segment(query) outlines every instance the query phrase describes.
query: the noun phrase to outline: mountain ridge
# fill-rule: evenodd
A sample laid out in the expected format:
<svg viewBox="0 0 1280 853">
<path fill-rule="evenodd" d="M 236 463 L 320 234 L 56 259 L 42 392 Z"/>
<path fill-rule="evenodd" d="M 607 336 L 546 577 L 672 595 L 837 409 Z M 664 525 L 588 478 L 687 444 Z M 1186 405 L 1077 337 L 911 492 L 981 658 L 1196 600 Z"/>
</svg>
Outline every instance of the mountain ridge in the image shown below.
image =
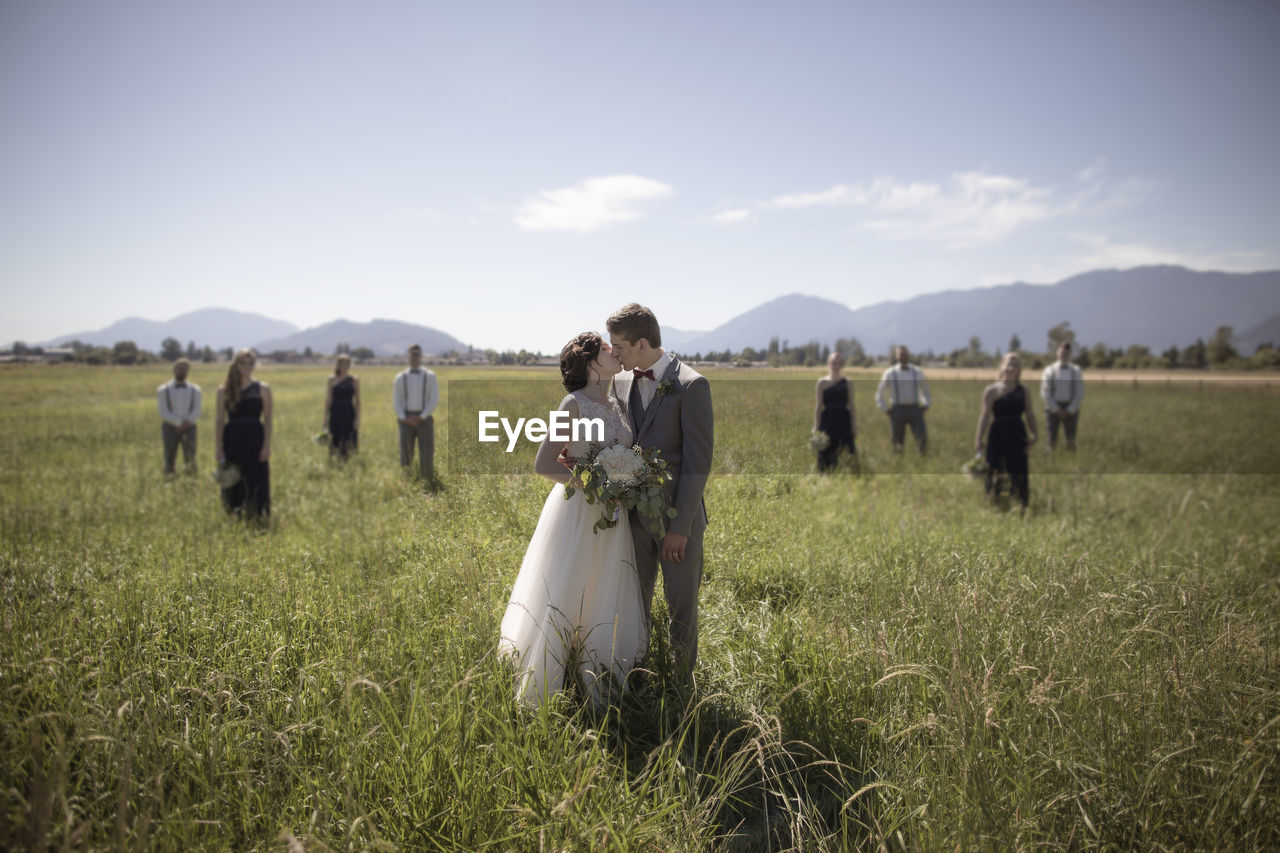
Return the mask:
<svg viewBox="0 0 1280 853">
<path fill-rule="evenodd" d="M 857 338 L 869 354 L 880 355 L 899 342 L 914 350 L 943 352 L 966 347 L 973 336 L 987 349 L 1005 348 L 1015 334 L 1026 349 L 1046 348 L 1049 328 L 1068 321 L 1080 343 L 1123 347 L 1138 343 L 1157 351 L 1209 338 L 1219 326 L 1233 326 L 1242 352 L 1251 353 L 1256 343 L 1280 338 L 1280 270 L 1240 273 L 1192 270 L 1175 266 L 1148 266 L 1125 269 L 1091 270 L 1052 284 L 1013 283 L 981 288 L 947 290 L 853 308 L 830 298 L 794 293 L 782 295 L 734 316 L 709 332 L 663 328 L 666 348 L 685 355 L 767 347 L 773 336 L 796 347 L 813 340 L 829 345 L 839 338 Z M 129 316 L 97 331 L 56 336 L 45 347 L 74 339 L 106 347 L 125 339 L 157 352 L 164 337 L 216 348 L 251 346 L 261 351 L 310 349 L 328 355 L 340 344 L 369 348 L 379 355 L 400 354 L 415 341 L 430 355 L 468 349 L 459 339 L 441 329 L 381 318 L 364 323 L 339 319 L 303 330 L 284 320 L 223 308 L 204 308 L 161 321 Z"/>
<path fill-rule="evenodd" d="M 1211 336 L 1218 326 L 1231 326 L 1239 333 L 1254 326 L 1259 318 L 1280 313 L 1280 270 L 1245 273 L 1201 272 L 1173 266 L 1151 266 L 1119 270 L 1093 270 L 1047 286 L 1021 282 L 967 290 L 953 289 L 851 309 L 831 299 L 795 294 L 779 297 L 743 313 L 687 343 L 684 354 L 766 347 L 773 336 L 794 346 L 814 341 L 830 345 L 838 338 L 856 337 L 869 354 L 883 354 L 899 342 L 914 350 L 948 351 L 966 347 L 971 337 L 978 337 L 985 349 L 1005 348 L 1015 334 L 1026 349 L 1047 348 L 1047 330 L 1061 322 L 1069 322 L 1079 341 L 1087 345 L 1101 342 L 1113 347 L 1145 344 L 1157 352 L 1171 345 L 1182 346 Z"/>
</svg>

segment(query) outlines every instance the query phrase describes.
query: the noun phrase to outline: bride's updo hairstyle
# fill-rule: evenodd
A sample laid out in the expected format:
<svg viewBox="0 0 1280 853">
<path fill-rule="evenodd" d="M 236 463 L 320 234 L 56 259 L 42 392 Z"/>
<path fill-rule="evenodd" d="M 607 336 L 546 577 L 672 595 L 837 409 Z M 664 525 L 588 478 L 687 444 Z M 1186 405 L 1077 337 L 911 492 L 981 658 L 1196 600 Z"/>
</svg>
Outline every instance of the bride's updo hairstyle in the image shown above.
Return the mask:
<svg viewBox="0 0 1280 853">
<path fill-rule="evenodd" d="M 586 386 L 590 377 L 589 368 L 599 355 L 603 342 L 602 336 L 594 332 L 585 332 L 578 335 L 565 345 L 560 355 L 560 369 L 564 388 L 571 393 Z"/>
</svg>

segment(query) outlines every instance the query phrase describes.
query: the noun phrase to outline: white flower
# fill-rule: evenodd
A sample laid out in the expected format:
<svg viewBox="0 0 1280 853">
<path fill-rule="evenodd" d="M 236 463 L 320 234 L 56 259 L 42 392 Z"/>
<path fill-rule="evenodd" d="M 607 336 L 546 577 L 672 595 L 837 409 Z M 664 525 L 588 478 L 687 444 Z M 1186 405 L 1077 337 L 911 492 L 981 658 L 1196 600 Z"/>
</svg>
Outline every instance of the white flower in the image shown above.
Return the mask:
<svg viewBox="0 0 1280 853">
<path fill-rule="evenodd" d="M 595 460 L 601 467 L 610 483 L 627 484 L 638 482 L 645 473 L 646 465 L 642 454 L 634 448 L 615 445 L 601 451 Z"/>
</svg>

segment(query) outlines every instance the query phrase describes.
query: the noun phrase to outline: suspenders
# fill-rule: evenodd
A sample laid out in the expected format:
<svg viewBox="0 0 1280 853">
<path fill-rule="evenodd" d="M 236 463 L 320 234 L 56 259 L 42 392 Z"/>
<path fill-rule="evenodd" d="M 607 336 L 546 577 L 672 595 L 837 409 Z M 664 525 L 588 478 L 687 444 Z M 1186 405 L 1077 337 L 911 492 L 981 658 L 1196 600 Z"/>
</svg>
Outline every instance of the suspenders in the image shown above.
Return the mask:
<svg viewBox="0 0 1280 853">
<path fill-rule="evenodd" d="M 190 416 L 194 411 L 195 391 L 188 386 L 189 392 L 189 405 L 187 413 L 187 420 L 190 420 Z M 165 395 L 167 407 L 171 413 L 174 412 L 170 394 L 171 384 L 166 383 L 165 388 Z"/>
<path fill-rule="evenodd" d="M 401 376 L 406 410 L 408 409 L 408 381 L 409 371 L 405 371 Z M 422 405 L 419 410 L 425 408 L 427 391 L 427 374 L 424 369 L 422 376 Z"/>
<path fill-rule="evenodd" d="M 911 377 L 913 391 L 917 390 L 916 389 L 914 372 L 909 367 L 906 371 L 895 369 L 893 373 L 894 397 L 894 405 L 916 405 L 919 401 L 918 391 L 909 403 L 902 398 L 899 383 L 900 375 L 904 372 L 909 372 Z"/>
</svg>

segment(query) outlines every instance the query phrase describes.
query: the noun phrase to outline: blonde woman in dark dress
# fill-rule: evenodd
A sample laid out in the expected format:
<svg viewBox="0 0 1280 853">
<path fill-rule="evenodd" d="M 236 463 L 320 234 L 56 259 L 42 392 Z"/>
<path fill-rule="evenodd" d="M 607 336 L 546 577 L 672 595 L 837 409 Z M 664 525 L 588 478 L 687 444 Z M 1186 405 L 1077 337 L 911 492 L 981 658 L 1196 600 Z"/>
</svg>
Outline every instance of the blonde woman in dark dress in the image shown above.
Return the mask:
<svg viewBox="0 0 1280 853">
<path fill-rule="evenodd" d="M 222 491 L 223 502 L 228 512 L 241 512 L 249 519 L 265 522 L 270 516 L 270 476 L 269 463 L 273 426 L 272 395 L 269 386 L 252 378 L 257 356 L 249 348 L 237 351 L 229 367 L 225 383 L 218 389 L 215 437 L 217 462 L 234 464 L 239 470 L 239 480 Z"/>
<path fill-rule="evenodd" d="M 844 365 L 844 358 L 837 352 L 832 352 L 828 359 L 828 375 L 818 379 L 816 386 L 816 402 L 814 416 L 814 432 L 824 432 L 828 438 L 827 447 L 818 453 L 818 468 L 821 473 L 835 467 L 842 449 L 847 449 L 856 463 L 856 417 L 851 384 L 840 375 Z"/>
<path fill-rule="evenodd" d="M 358 435 L 360 416 L 359 380 L 351 372 L 351 356 L 346 354 L 339 354 L 336 359 L 334 373 L 328 380 L 324 410 L 324 430 L 330 434 L 330 455 L 344 460 L 358 448 Z"/>
<path fill-rule="evenodd" d="M 984 454 L 988 467 L 986 489 L 989 498 L 997 499 L 1001 475 L 1007 475 L 1014 494 L 1025 512 L 1029 501 L 1028 449 L 1037 439 L 1037 424 L 1034 412 L 1028 405 L 1025 388 L 1020 384 L 1021 358 L 1015 351 L 1006 355 L 999 370 L 998 381 L 985 389 L 981 399 L 981 410 L 975 438 L 975 452 Z"/>
</svg>

